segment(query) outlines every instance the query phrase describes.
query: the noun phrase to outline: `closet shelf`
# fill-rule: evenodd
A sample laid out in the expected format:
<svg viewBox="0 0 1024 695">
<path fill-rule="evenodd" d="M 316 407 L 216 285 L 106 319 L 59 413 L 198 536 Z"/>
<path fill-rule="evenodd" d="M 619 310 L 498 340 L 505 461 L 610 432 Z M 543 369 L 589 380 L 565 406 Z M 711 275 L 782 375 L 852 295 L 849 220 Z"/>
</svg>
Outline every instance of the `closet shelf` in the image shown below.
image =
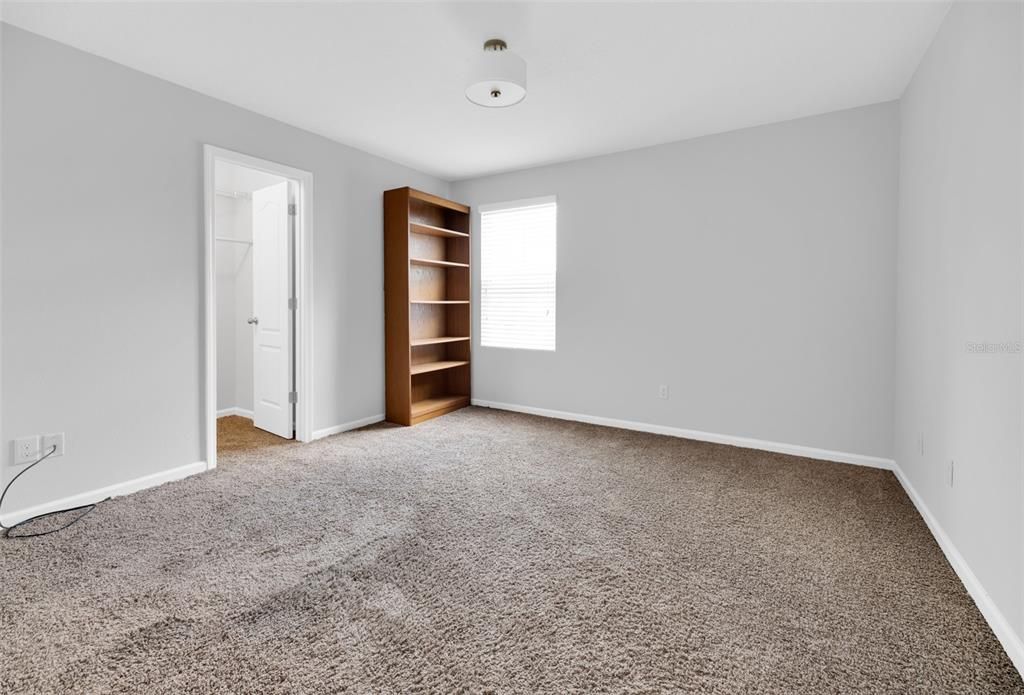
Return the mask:
<svg viewBox="0 0 1024 695">
<path fill-rule="evenodd" d="M 447 360 L 445 361 L 440 361 L 415 364 L 411 365 L 410 373 L 413 375 L 421 374 L 449 369 L 470 364 L 468 361 L 455 361 Z"/>
<path fill-rule="evenodd" d="M 421 223 L 410 222 L 410 231 L 414 233 L 424 234 L 434 236 L 456 238 L 468 238 L 469 234 Z"/>
<path fill-rule="evenodd" d="M 410 263 L 414 265 L 418 265 L 448 268 L 468 268 L 470 264 L 464 263 L 460 263 L 440 260 L 421 258 L 410 258 Z"/>
<path fill-rule="evenodd" d="M 444 337 L 439 337 L 415 339 L 411 339 L 411 346 L 414 347 L 431 345 L 467 341 L 471 338 L 467 337 L 456 337 L 446 336 Z"/>
</svg>

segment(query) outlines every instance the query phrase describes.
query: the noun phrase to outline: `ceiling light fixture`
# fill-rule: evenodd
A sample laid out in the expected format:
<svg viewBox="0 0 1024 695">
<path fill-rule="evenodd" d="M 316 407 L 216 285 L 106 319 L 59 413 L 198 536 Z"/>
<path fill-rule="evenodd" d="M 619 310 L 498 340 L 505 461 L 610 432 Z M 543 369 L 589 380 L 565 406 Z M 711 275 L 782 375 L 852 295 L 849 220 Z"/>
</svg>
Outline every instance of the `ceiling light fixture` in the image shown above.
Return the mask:
<svg viewBox="0 0 1024 695">
<path fill-rule="evenodd" d="M 506 42 L 500 39 L 490 39 L 483 44 L 484 54 L 474 66 L 470 83 L 466 90 L 466 97 L 472 102 L 481 106 L 495 108 L 512 106 L 522 101 L 526 95 L 526 63 L 522 58 L 508 50 Z"/>
</svg>

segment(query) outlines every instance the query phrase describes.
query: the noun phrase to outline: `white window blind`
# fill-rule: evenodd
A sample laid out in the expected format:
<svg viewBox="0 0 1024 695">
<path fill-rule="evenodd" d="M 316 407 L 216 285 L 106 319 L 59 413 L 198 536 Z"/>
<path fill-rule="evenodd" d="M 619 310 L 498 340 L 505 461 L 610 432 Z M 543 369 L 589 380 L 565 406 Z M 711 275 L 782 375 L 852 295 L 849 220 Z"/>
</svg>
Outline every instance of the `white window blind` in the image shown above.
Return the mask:
<svg viewBox="0 0 1024 695">
<path fill-rule="evenodd" d="M 556 228 L 557 208 L 555 198 L 551 197 L 498 205 L 481 207 L 481 342 L 482 346 L 546 350 L 555 350 L 556 320 Z"/>
</svg>

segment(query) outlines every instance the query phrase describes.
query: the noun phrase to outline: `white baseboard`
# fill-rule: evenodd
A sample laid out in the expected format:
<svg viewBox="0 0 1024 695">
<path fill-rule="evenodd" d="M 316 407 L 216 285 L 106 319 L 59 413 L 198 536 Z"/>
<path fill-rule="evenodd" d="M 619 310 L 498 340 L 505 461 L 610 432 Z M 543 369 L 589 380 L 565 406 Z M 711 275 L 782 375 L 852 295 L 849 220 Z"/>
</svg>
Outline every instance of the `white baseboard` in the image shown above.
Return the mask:
<svg viewBox="0 0 1024 695">
<path fill-rule="evenodd" d="M 206 461 L 200 461 L 97 489 L 11 512 L 4 513 L 2 523 L 7 526 L 40 514 L 94 503 L 110 497 L 122 496 L 207 471 Z"/>
<path fill-rule="evenodd" d="M 969 565 L 911 483 L 898 465 L 894 465 L 893 471 L 909 497 L 926 523 L 947 559 L 1018 671 L 1024 678 L 1024 644 L 1002 612 L 997 606 Z"/>
<path fill-rule="evenodd" d="M 315 430 L 312 434 L 312 440 L 320 439 L 325 437 L 374 424 L 382 421 L 386 418 L 384 414 L 378 414 L 350 422 L 341 424 L 326 428 Z"/>
<path fill-rule="evenodd" d="M 216 411 L 216 415 L 217 419 L 228 416 L 238 416 L 249 419 L 253 419 L 253 412 L 254 411 L 236 407 L 232 407 Z"/>
<path fill-rule="evenodd" d="M 476 399 L 472 399 L 471 403 L 478 406 L 518 412 L 547 417 L 644 432 L 785 454 L 833 462 L 845 463 L 891 470 L 894 466 L 894 460 L 878 457 L 809 447 L 805 446 L 679 428 L 547 409 Z"/>
</svg>

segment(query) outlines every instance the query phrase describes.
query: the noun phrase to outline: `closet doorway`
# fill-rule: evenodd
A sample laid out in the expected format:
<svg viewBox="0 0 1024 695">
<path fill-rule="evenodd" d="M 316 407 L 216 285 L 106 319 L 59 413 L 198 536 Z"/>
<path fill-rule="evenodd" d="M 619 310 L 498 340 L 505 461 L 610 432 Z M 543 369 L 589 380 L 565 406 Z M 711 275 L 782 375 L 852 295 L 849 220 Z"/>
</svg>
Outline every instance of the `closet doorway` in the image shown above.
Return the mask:
<svg viewBox="0 0 1024 695">
<path fill-rule="evenodd" d="M 300 290 L 310 284 L 305 261 L 308 257 L 310 175 L 285 166 L 206 146 L 207 267 L 207 354 L 206 389 L 208 466 L 215 466 L 217 451 L 250 450 L 258 447 L 279 445 L 293 439 L 309 441 L 310 391 L 298 385 L 308 380 L 307 342 L 309 293 Z"/>
</svg>

